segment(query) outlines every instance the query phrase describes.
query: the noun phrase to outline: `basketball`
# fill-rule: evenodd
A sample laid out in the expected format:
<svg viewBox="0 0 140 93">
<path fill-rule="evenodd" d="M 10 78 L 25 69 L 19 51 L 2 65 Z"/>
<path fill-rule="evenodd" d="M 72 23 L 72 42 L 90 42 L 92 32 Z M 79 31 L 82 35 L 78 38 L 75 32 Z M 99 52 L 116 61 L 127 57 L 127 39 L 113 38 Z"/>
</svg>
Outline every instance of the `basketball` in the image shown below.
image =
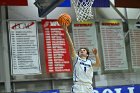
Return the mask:
<svg viewBox="0 0 140 93">
<path fill-rule="evenodd" d="M 71 16 L 69 14 L 65 13 L 63 14 L 61 14 L 58 18 L 58 22 L 60 25 L 64 25 L 69 26 L 71 22 Z"/>
</svg>

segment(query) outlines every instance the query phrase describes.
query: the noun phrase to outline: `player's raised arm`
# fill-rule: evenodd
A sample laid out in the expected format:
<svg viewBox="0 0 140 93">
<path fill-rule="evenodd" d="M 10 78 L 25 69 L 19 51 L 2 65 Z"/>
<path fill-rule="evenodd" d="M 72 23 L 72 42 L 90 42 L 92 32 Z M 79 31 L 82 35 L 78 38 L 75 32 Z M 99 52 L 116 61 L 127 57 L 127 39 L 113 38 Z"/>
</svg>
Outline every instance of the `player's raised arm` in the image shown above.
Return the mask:
<svg viewBox="0 0 140 93">
<path fill-rule="evenodd" d="M 98 67 L 100 66 L 100 59 L 96 48 L 95 48 L 93 49 L 92 50 L 93 54 L 94 54 L 96 59 L 96 63 L 92 65 Z"/>
<path fill-rule="evenodd" d="M 70 52 L 73 60 L 76 56 L 76 52 L 71 38 L 68 31 L 67 26 L 63 25 L 62 27 L 63 27 L 66 33 L 66 36 L 69 44 Z"/>
<path fill-rule="evenodd" d="M 58 18 L 58 22 L 63 28 L 66 33 L 66 38 L 67 38 L 70 49 L 69 51 L 70 51 L 72 58 L 71 56 L 72 60 L 76 57 L 76 54 L 73 43 L 69 34 L 67 26 L 68 27 L 69 26 L 71 22 L 71 18 L 69 14 L 65 13 L 61 14 Z"/>
</svg>

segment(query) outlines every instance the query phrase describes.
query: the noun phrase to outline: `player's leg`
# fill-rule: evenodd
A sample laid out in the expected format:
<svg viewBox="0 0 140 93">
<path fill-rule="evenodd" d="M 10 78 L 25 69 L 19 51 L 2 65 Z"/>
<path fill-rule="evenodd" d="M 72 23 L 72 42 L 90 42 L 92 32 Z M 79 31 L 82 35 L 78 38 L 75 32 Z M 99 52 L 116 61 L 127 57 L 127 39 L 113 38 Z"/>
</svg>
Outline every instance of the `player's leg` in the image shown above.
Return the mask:
<svg viewBox="0 0 140 93">
<path fill-rule="evenodd" d="M 71 93 L 85 93 L 84 89 L 82 85 L 73 85 L 71 91 Z"/>
<path fill-rule="evenodd" d="M 85 87 L 84 91 L 85 89 L 85 93 L 93 93 L 93 87 L 91 86 L 85 86 Z"/>
</svg>

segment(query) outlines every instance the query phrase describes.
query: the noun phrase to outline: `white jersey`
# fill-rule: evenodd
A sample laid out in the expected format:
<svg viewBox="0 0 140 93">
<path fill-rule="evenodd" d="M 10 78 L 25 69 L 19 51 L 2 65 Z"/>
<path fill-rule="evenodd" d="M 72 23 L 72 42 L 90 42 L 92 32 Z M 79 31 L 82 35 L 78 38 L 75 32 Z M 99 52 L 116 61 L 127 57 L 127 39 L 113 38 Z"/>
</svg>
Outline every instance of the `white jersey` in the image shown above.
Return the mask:
<svg viewBox="0 0 140 93">
<path fill-rule="evenodd" d="M 73 66 L 74 70 L 73 68 L 73 81 L 75 82 L 79 82 L 92 84 L 93 72 L 93 63 L 94 65 L 96 61 L 95 60 L 85 59 L 85 60 L 80 58 L 78 55 L 77 55 L 74 61 Z"/>
</svg>

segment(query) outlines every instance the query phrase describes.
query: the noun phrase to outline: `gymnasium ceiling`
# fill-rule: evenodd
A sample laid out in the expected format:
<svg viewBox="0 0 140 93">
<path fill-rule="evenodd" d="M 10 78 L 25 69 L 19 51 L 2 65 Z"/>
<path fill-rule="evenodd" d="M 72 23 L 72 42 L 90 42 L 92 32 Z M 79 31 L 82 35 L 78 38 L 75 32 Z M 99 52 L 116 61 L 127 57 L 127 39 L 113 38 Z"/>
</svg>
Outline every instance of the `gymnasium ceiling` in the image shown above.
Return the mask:
<svg viewBox="0 0 140 93">
<path fill-rule="evenodd" d="M 111 6 L 107 8 L 95 8 L 96 12 L 96 19 L 122 19 L 122 16 L 127 18 L 130 19 L 138 19 L 140 15 L 140 8 L 118 8 Z M 36 6 L 34 4 L 35 0 L 28 0 L 28 6 L 8 6 L 8 11 L 9 15 L 8 13 L 9 19 L 15 20 L 13 19 L 28 20 L 36 20 L 41 21 L 39 20 L 43 19 L 38 16 L 38 10 Z M 56 7 L 53 11 L 49 13 L 46 17 L 50 19 L 54 19 L 58 18 L 58 17 L 60 14 L 65 12 L 66 13 L 70 14 L 73 20 L 76 20 L 76 16 L 74 10 L 74 8 L 72 7 Z M 111 4 L 114 5 L 114 0 L 109 0 L 113 3 Z"/>
</svg>

